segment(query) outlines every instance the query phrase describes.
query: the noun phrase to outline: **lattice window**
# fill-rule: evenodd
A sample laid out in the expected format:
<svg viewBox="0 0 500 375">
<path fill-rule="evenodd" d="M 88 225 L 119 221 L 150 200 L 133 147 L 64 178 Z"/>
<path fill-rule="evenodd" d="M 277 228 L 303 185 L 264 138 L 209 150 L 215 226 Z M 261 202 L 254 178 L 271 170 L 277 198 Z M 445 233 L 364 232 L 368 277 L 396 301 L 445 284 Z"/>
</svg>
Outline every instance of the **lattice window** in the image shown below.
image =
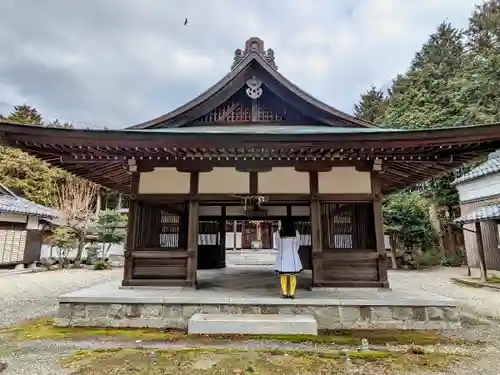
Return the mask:
<svg viewBox="0 0 500 375">
<path fill-rule="evenodd" d="M 272 122 L 276 122 L 285 120 L 285 115 L 280 113 L 270 106 L 259 102 L 258 119 L 259 121 Z M 286 110 L 283 111 L 286 112 Z"/>
<path fill-rule="evenodd" d="M 205 115 L 194 121 L 200 123 L 234 123 L 247 122 L 251 121 L 251 108 L 243 102 L 237 101 L 232 101 L 224 103 Z"/>
<path fill-rule="evenodd" d="M 138 209 L 137 247 L 149 249 L 160 248 L 172 249 L 185 248 L 187 235 L 187 227 L 186 223 L 188 210 L 186 203 L 158 204 L 152 204 L 140 202 Z"/>
<path fill-rule="evenodd" d="M 376 250 L 373 206 L 371 202 L 362 203 L 325 203 L 321 204 L 321 214 L 323 243 L 324 249 L 357 249 Z"/>
<path fill-rule="evenodd" d="M 207 221 L 203 220 L 199 222 L 198 245 L 202 246 L 205 245 L 219 245 L 220 241 L 219 228 L 219 221 Z"/>
<path fill-rule="evenodd" d="M 312 245 L 311 232 L 311 225 L 310 221 L 297 221 L 296 224 L 296 228 L 299 233 L 300 237 L 299 242 L 300 240 L 300 246 L 310 246 Z"/>
</svg>

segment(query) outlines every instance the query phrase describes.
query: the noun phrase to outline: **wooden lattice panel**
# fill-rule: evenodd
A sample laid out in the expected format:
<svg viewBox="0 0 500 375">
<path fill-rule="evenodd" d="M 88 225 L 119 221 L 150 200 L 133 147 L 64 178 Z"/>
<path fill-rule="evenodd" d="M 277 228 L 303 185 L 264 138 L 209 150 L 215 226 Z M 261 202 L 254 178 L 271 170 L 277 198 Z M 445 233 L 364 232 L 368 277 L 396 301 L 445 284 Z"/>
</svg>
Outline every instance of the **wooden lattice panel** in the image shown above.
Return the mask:
<svg viewBox="0 0 500 375">
<path fill-rule="evenodd" d="M 243 103 L 239 101 L 234 100 L 222 104 L 202 117 L 198 118 L 195 122 L 200 123 L 230 123 L 251 122 L 251 108 Z"/>
<path fill-rule="evenodd" d="M 266 105 L 262 103 L 259 103 L 258 116 L 258 120 L 260 121 L 271 122 L 275 122 L 284 121 L 286 116 L 275 109 L 270 106 Z"/>
<path fill-rule="evenodd" d="M 323 246 L 327 249 L 341 249 L 345 250 L 349 249 L 376 250 L 373 207 L 371 202 L 360 202 L 358 203 L 321 203 L 321 210 L 322 231 L 323 239 Z"/>
</svg>

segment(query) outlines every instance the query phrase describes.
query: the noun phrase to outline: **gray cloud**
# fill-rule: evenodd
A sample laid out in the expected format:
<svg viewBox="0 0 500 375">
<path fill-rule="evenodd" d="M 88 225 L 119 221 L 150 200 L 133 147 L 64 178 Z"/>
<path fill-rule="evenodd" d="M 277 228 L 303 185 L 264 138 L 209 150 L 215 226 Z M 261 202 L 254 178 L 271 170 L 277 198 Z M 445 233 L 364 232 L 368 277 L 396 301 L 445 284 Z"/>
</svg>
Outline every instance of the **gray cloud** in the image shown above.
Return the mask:
<svg viewBox="0 0 500 375">
<path fill-rule="evenodd" d="M 446 19 L 458 27 L 465 27 L 476 0 L 290 0 L 285 2 L 276 0 L 193 0 L 175 1 L 157 0 L 104 0 L 99 2 L 70 0 L 1 0 L 0 49 L 0 112 L 9 112 L 12 104 L 28 103 L 36 106 L 48 118 L 57 118 L 83 125 L 121 127 L 144 121 L 169 111 L 198 95 L 228 72 L 235 48 L 241 48 L 250 35 L 263 38 L 267 46 L 274 49 L 280 72 L 314 96 L 349 113 L 359 94 L 371 84 L 384 85 L 397 73 L 404 71 L 414 53 L 434 30 L 438 23 Z M 188 27 L 183 26 L 184 17 L 189 17 Z"/>
</svg>

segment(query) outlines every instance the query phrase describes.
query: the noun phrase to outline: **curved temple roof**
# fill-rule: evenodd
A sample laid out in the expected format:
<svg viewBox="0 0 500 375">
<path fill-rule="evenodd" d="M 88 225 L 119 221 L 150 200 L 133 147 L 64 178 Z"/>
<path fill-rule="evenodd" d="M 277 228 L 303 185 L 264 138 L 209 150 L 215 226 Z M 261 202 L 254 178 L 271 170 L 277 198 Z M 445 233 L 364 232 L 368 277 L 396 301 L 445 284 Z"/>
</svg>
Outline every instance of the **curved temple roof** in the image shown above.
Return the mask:
<svg viewBox="0 0 500 375">
<path fill-rule="evenodd" d="M 196 165 L 218 163 L 232 165 L 253 159 L 255 163 L 287 163 L 293 165 L 304 163 L 372 163 L 377 159 L 382 160 L 384 170 L 381 176 L 382 191 L 387 193 L 413 185 L 482 157 L 500 148 L 500 124 L 424 130 L 408 130 L 373 128 L 340 128 L 320 126 L 286 126 L 270 128 L 266 127 L 213 127 L 209 133 L 205 127 L 193 127 L 140 130 L 131 129 L 117 130 L 90 130 L 49 128 L 0 122 L 0 139 L 5 145 L 21 149 L 50 163 L 102 185 L 127 193 L 130 187 L 130 175 L 127 170 L 127 160 L 134 159 L 141 163 L 160 161 L 172 166 L 186 162 Z"/>
<path fill-rule="evenodd" d="M 249 70 L 255 71 L 255 65 L 260 68 L 275 81 L 275 83 L 287 90 L 291 95 L 313 107 L 322 113 L 324 118 L 337 119 L 345 124 L 343 126 L 362 127 L 376 127 L 376 125 L 357 118 L 332 107 L 315 98 L 302 90 L 278 72 L 274 57 L 274 51 L 270 49 L 265 50 L 263 41 L 256 37 L 247 40 L 245 50 L 237 49 L 235 53 L 233 65 L 231 71 L 217 83 L 195 98 L 187 103 L 168 113 L 151 120 L 129 127 L 131 129 L 143 129 L 165 127 L 185 126 L 185 118 L 188 117 L 190 112 L 201 105 L 206 106 L 209 110 L 215 108 L 220 102 L 219 97 L 227 98 L 230 93 L 234 93 L 245 84 L 246 79 L 238 80 L 242 76 Z M 221 95 L 221 93 L 226 93 L 226 95 Z"/>
</svg>

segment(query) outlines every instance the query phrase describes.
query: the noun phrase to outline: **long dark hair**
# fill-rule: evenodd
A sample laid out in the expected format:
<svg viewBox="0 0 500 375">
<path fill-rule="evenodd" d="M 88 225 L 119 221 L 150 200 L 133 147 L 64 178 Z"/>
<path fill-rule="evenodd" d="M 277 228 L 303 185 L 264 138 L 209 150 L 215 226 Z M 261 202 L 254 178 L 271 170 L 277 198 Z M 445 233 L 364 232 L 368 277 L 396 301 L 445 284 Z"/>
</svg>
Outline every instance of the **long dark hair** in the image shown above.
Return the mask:
<svg viewBox="0 0 500 375">
<path fill-rule="evenodd" d="M 289 219 L 285 219 L 281 221 L 281 228 L 279 232 L 279 234 L 281 238 L 288 237 L 294 237 L 296 236 L 296 232 L 295 223 L 293 220 Z"/>
</svg>

